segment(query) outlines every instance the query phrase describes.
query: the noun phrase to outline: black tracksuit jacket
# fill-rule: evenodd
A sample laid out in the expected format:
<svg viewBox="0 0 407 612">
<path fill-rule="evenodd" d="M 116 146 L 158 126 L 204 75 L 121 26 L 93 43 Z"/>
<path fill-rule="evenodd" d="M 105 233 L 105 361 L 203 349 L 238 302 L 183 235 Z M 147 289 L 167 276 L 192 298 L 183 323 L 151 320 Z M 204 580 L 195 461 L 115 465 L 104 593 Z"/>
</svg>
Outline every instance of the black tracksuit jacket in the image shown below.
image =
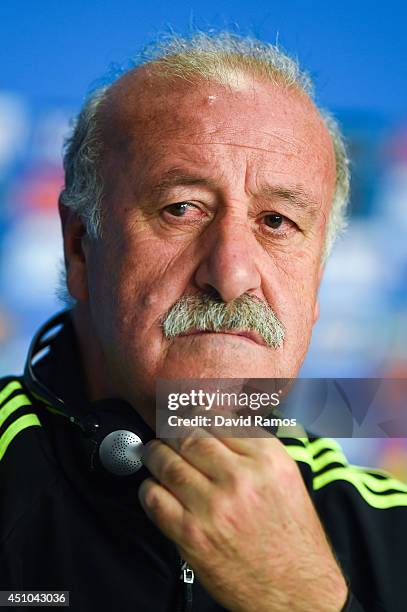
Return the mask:
<svg viewBox="0 0 407 612">
<path fill-rule="evenodd" d="M 149 473 L 144 467 L 131 478 L 107 476 L 91 471 L 86 463 L 81 430 L 28 393 L 21 377 L 6 377 L 0 383 L 0 590 L 70 591 L 70 609 L 74 612 L 177 612 L 183 610 L 194 612 L 219 612 L 224 609 L 203 589 L 196 577 L 192 585 L 181 580 L 181 561 L 175 544 L 166 538 L 146 516 L 138 501 L 137 486 Z M 345 609 L 352 612 L 407 612 L 407 486 L 380 471 L 350 466 L 337 443 L 329 438 L 282 439 L 288 452 L 297 462 L 308 491 L 350 587 L 350 596 Z M 66 323 L 53 342 L 49 352 L 35 367 L 41 379 L 75 411 L 82 414 L 94 407 L 85 398 L 78 350 L 72 324 L 68 316 Z M 113 413 L 119 430 L 123 418 L 132 418 L 145 441 L 155 436 L 135 411 L 122 401 L 104 400 L 97 403 L 97 411 Z M 253 601 L 253 612 L 258 608 Z"/>
</svg>

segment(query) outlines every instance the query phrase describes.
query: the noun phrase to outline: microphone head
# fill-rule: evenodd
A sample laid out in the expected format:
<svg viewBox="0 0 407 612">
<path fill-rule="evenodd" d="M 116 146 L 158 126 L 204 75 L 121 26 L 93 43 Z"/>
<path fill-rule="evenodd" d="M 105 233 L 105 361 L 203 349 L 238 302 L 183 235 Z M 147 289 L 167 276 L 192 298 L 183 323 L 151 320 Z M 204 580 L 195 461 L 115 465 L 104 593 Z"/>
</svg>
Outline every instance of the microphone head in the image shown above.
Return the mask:
<svg viewBox="0 0 407 612">
<path fill-rule="evenodd" d="M 99 458 L 102 465 L 109 473 L 118 476 L 128 476 L 133 474 L 143 467 L 142 459 L 143 447 L 143 443 L 140 437 L 132 431 L 121 429 L 109 433 L 101 442 L 99 448 Z"/>
</svg>

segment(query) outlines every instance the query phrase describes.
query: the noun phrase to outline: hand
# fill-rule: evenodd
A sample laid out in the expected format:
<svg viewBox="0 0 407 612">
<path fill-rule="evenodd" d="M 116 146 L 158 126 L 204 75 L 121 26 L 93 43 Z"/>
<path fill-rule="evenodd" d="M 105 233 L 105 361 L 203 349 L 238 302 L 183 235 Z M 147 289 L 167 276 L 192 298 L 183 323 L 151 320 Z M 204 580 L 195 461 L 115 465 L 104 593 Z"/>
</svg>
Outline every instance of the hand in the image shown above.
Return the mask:
<svg viewBox="0 0 407 612">
<path fill-rule="evenodd" d="M 185 438 L 152 441 L 145 446 L 144 463 L 154 477 L 146 479 L 140 486 L 139 499 L 147 514 L 162 532 L 176 543 L 182 556 L 192 567 L 203 585 L 222 606 L 233 612 L 308 611 L 339 612 L 345 603 L 347 592 L 346 583 L 336 562 L 296 464 L 288 454 L 280 441 L 271 435 L 266 438 L 219 438 L 196 430 Z"/>
</svg>

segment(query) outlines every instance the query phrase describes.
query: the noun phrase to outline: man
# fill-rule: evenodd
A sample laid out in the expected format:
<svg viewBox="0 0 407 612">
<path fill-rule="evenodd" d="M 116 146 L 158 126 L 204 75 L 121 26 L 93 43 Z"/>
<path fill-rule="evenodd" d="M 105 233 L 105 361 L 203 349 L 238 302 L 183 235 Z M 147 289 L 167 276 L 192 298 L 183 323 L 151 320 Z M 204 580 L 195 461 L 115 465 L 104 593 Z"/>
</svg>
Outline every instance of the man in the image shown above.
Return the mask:
<svg viewBox="0 0 407 612">
<path fill-rule="evenodd" d="M 407 517 L 407 487 L 379 473 L 350 467 L 335 441 L 321 439 L 233 438 L 212 435 L 163 440 L 155 439 L 155 384 L 158 379 L 211 378 L 295 378 L 305 357 L 318 311 L 317 294 L 324 263 L 336 233 L 342 228 L 348 189 L 347 162 L 342 140 L 333 120 L 316 108 L 307 78 L 293 61 L 272 46 L 226 34 L 212 37 L 199 34 L 188 40 L 172 37 L 151 56 L 92 94 L 79 117 L 65 153 L 66 184 L 60 198 L 67 286 L 72 304 L 59 333 L 49 342 L 38 341 L 38 351 L 48 346 L 46 356 L 33 352 L 24 379 L 5 378 L 0 392 L 3 496 L 1 588 L 19 590 L 69 590 L 72 610 L 191 610 L 274 611 L 405 610 L 407 593 L 403 578 L 403 522 Z M 110 429 L 137 431 L 144 443 L 143 466 L 131 480 L 98 472 L 95 452 L 90 471 L 85 440 L 108 420 Z"/>
</svg>

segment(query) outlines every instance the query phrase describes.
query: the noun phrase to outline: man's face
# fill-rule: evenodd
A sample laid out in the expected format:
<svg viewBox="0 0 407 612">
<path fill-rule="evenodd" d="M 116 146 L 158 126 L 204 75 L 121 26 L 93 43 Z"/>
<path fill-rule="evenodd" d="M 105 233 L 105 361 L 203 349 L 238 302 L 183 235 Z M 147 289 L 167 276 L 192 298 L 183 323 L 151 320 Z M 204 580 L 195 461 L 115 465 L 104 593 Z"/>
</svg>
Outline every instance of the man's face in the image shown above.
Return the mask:
<svg viewBox="0 0 407 612">
<path fill-rule="evenodd" d="M 86 242 L 85 259 L 89 314 L 107 364 L 107 371 L 121 395 L 133 403 L 154 396 L 156 378 L 249 378 L 294 377 L 303 361 L 316 317 L 321 255 L 335 181 L 335 163 L 331 140 L 314 105 L 304 94 L 243 76 L 233 88 L 213 83 L 192 84 L 160 81 L 155 77 L 140 74 L 125 77 L 117 85 L 104 117 L 105 151 L 103 173 L 105 185 L 103 239 Z M 254 296 L 271 308 L 285 329 L 284 343 L 278 348 L 237 334 L 209 332 L 165 338 L 161 319 L 181 297 L 213 295 L 228 303 L 244 295 Z"/>
</svg>

